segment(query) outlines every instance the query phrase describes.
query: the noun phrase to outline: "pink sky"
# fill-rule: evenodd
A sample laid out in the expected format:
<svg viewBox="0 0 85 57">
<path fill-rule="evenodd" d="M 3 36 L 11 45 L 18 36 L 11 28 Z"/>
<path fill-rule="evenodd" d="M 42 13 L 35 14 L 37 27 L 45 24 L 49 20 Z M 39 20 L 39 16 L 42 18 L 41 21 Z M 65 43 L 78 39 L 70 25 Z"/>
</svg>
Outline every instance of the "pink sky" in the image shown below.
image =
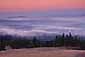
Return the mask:
<svg viewBox="0 0 85 57">
<path fill-rule="evenodd" d="M 15 11 L 26 10 L 30 11 L 28 10 L 42 10 L 55 9 L 72 9 L 75 8 L 73 9 L 79 8 L 83 8 L 84 10 L 85 6 L 85 0 L 0 0 L 0 11 Z"/>
</svg>

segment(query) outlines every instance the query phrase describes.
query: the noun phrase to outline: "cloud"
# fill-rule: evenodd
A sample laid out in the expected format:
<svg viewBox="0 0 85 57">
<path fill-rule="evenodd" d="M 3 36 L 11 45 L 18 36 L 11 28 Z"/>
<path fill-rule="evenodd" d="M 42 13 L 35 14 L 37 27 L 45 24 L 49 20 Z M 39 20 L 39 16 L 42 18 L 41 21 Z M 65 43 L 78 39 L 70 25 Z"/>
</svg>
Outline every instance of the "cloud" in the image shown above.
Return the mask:
<svg viewBox="0 0 85 57">
<path fill-rule="evenodd" d="M 70 27 L 58 26 L 45 25 L 44 26 L 40 25 L 41 26 L 35 26 L 33 29 L 46 30 L 50 30 L 48 29 L 56 30 L 54 29 L 59 30 L 82 30 L 82 28 Z"/>
<path fill-rule="evenodd" d="M 38 35 L 47 34 L 54 33 L 56 32 L 51 32 L 43 30 L 35 30 L 37 29 L 29 30 L 20 30 L 19 28 L 19 30 L 7 27 L 4 27 L 0 28 L 0 33 L 3 34 L 18 35 L 23 36 L 31 36 Z"/>
<path fill-rule="evenodd" d="M 48 34 L 57 33 L 61 33 L 65 32 L 66 33 L 70 31 L 73 33 L 77 33 L 82 35 L 82 33 L 85 34 L 84 27 L 85 29 L 84 24 L 85 24 L 84 19 L 85 17 L 73 17 L 75 18 L 71 17 L 73 18 L 65 17 L 49 17 L 51 18 L 46 17 L 42 18 L 43 17 L 39 18 L 32 18 L 26 17 L 26 19 L 22 18 L 21 19 L 15 18 L 12 20 L 12 18 L 10 19 L 5 19 L 3 20 L 7 20 L 2 22 L 1 20 L 0 23 L 0 31 L 1 33 L 5 33 L 15 35 L 15 34 L 18 35 L 23 35 L 21 36 L 25 35 L 29 35 L 27 36 L 32 35 L 30 36 L 35 35 L 37 35 L 46 34 L 44 33 Z M 7 21 L 8 20 L 10 21 Z"/>
<path fill-rule="evenodd" d="M 48 26 L 44 27 L 40 26 L 42 27 L 33 28 L 32 30 L 28 30 L 16 29 L 9 27 L 1 27 L 0 29 L 0 33 L 7 34 L 15 35 L 26 36 L 31 36 L 36 35 L 49 34 L 58 33 L 62 31 L 63 33 L 64 30 L 68 30 L 71 31 L 69 30 L 77 31 L 81 31 L 82 29 L 81 28 L 67 27 L 62 27 L 50 26 L 46 27 Z M 47 31 L 51 29 L 54 30 L 56 31 L 49 31 Z M 55 29 L 56 29 L 57 30 L 55 30 Z"/>
</svg>

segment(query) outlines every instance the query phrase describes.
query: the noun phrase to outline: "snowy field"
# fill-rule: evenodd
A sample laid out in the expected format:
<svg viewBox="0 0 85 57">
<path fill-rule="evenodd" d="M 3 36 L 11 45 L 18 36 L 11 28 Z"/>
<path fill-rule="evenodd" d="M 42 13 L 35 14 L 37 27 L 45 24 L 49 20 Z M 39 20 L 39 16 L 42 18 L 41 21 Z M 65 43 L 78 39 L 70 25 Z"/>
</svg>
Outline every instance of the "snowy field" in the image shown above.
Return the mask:
<svg viewBox="0 0 85 57">
<path fill-rule="evenodd" d="M 0 57 L 85 57 L 85 51 L 83 50 L 69 50 L 57 48 L 33 48 L 29 49 L 13 49 L 4 51 L 0 51 Z"/>
</svg>

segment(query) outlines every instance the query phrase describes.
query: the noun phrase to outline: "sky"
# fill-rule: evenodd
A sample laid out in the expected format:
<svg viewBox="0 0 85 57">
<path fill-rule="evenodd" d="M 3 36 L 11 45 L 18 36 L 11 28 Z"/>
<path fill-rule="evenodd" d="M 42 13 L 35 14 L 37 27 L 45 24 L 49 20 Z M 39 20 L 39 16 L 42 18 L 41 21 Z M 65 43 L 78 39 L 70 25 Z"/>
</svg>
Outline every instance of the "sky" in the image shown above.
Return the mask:
<svg viewBox="0 0 85 57">
<path fill-rule="evenodd" d="M 29 35 L 27 34 L 31 35 L 29 34 L 33 35 L 42 33 L 54 33 L 58 32 L 59 33 L 64 33 L 62 32 L 68 33 L 70 31 L 75 34 L 85 35 L 85 0 L 0 0 L 0 32 L 12 34 L 19 34 L 23 35 L 24 34 Z"/>
<path fill-rule="evenodd" d="M 31 11 L 35 10 L 33 11 L 37 10 L 44 11 L 49 10 L 53 9 L 51 10 L 55 9 L 59 10 L 66 9 L 85 9 L 85 0 L 0 0 L 0 11 Z"/>
</svg>

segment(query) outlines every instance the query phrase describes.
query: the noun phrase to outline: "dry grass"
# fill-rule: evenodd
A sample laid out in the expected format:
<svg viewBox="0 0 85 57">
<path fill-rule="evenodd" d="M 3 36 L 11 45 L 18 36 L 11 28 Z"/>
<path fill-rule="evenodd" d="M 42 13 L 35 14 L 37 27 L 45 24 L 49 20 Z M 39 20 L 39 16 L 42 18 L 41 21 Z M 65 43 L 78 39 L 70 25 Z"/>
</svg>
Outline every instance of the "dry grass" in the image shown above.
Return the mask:
<svg viewBox="0 0 85 57">
<path fill-rule="evenodd" d="M 85 57 L 84 53 L 85 55 L 85 51 L 79 50 L 68 50 L 56 48 L 33 48 L 31 49 L 16 49 L 12 50 L 2 51 L 0 53 L 0 57 L 81 57 Z M 83 53 L 83 56 L 82 55 Z"/>
</svg>

